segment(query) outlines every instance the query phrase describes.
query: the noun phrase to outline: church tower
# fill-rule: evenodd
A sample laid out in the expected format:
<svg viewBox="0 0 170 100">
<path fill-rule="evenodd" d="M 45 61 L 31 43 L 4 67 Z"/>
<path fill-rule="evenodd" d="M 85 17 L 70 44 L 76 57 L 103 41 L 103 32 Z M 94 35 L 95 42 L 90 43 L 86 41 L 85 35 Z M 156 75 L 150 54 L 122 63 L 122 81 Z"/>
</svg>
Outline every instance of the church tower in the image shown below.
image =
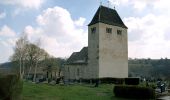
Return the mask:
<svg viewBox="0 0 170 100">
<path fill-rule="evenodd" d="M 92 20 L 89 24 L 88 27 L 88 73 L 88 78 L 92 79 L 101 78 L 123 78 L 128 77 L 128 56 L 127 29 L 128 29 L 123 22 L 115 9 L 112 9 L 104 6 L 100 6 L 97 11 Z"/>
</svg>

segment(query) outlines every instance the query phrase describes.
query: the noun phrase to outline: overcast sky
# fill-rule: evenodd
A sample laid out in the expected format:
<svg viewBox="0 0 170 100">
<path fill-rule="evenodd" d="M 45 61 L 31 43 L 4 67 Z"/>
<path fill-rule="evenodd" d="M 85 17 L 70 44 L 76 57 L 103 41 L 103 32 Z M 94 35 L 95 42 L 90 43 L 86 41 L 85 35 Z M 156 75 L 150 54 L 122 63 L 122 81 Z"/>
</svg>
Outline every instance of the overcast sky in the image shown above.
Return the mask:
<svg viewBox="0 0 170 100">
<path fill-rule="evenodd" d="M 13 49 L 15 45 L 15 41 L 23 34 L 27 34 L 28 38 L 31 42 L 41 41 L 41 47 L 45 49 L 48 53 L 56 57 L 69 57 L 71 53 L 75 51 L 79 51 L 82 47 L 87 46 L 88 42 L 87 25 L 91 20 L 94 15 L 100 4 L 100 0 L 0 0 L 0 63 L 4 62 L 9 61 L 9 56 L 13 55 Z M 110 0 L 110 4 L 108 5 L 107 0 L 101 0 L 103 5 L 113 8 L 115 6 L 117 11 L 128 28 L 128 56 L 132 58 L 153 58 L 157 59 L 166 57 L 170 59 L 170 5 L 170 0 Z"/>
</svg>

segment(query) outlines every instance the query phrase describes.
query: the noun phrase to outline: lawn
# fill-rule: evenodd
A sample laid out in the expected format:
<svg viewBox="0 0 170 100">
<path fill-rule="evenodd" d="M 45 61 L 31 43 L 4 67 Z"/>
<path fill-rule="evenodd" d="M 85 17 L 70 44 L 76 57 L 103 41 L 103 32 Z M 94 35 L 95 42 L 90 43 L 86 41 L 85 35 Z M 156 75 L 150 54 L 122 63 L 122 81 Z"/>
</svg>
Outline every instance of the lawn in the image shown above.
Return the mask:
<svg viewBox="0 0 170 100">
<path fill-rule="evenodd" d="M 87 84 L 83 84 L 65 85 L 54 85 L 54 86 L 47 84 L 36 84 L 28 82 L 24 82 L 23 89 L 23 100 L 125 100 L 123 99 L 122 99 L 114 97 L 113 90 L 113 86 L 115 85 L 107 84 L 103 84 L 98 87 L 94 87 L 94 85 Z"/>
</svg>

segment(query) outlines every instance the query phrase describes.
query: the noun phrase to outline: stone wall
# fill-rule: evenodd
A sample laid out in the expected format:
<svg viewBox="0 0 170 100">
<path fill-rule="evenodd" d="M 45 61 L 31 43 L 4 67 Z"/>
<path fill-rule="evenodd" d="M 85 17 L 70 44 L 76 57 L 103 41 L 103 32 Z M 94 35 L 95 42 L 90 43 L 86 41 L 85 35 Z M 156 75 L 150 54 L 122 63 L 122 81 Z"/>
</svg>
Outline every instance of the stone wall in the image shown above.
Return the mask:
<svg viewBox="0 0 170 100">
<path fill-rule="evenodd" d="M 77 80 L 87 78 L 87 65 L 85 64 L 75 64 L 73 65 L 65 65 L 64 70 L 64 76 L 65 80 Z"/>
<path fill-rule="evenodd" d="M 127 29 L 111 25 L 100 23 L 99 24 L 99 78 L 108 77 L 119 78 L 123 78 L 128 77 L 128 56 L 127 39 Z M 112 33 L 106 33 L 106 28 L 112 28 Z M 122 32 L 121 34 L 117 34 L 117 30 L 121 30 Z"/>
<path fill-rule="evenodd" d="M 92 25 L 88 27 L 88 67 L 89 71 L 88 75 L 89 73 L 89 78 L 98 78 L 99 68 L 98 70 L 99 66 L 98 68 L 99 64 L 98 62 L 99 58 L 99 51 L 98 53 L 99 49 L 99 25 L 98 23 L 93 25 Z M 92 31 L 92 30 L 90 29 L 95 28 L 96 28 L 96 30 L 93 34 Z"/>
</svg>

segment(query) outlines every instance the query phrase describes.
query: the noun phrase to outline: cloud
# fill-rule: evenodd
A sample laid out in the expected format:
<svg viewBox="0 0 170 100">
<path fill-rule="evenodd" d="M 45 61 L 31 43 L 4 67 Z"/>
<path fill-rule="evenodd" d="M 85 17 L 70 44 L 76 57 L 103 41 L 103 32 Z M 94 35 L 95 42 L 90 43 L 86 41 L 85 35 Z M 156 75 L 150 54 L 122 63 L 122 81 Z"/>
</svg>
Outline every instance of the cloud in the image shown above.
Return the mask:
<svg viewBox="0 0 170 100">
<path fill-rule="evenodd" d="M 12 30 L 9 26 L 5 25 L 1 28 L 0 29 L 0 47 L 1 45 L 0 53 L 1 57 L 0 55 L 0 63 L 3 62 L 9 61 L 9 57 L 13 54 L 13 48 L 17 39 L 17 33 L 16 35 L 15 31 Z"/>
<path fill-rule="evenodd" d="M 81 17 L 79 19 L 75 21 L 75 25 L 79 26 L 83 26 L 85 21 L 86 21 L 86 19 Z"/>
<path fill-rule="evenodd" d="M 142 17 L 132 17 L 124 18 L 124 21 L 127 26 L 128 26 L 129 30 L 129 56 L 132 57 L 144 57 L 142 58 L 149 57 L 155 58 L 166 57 L 170 57 L 168 54 L 170 49 L 170 35 L 167 34 L 170 33 L 170 28 L 169 24 L 170 22 L 169 15 L 162 15 L 148 14 Z"/>
<path fill-rule="evenodd" d="M 154 8 L 157 9 L 165 9 L 170 8 L 169 4 L 170 2 L 169 0 L 157 0 L 157 2 L 153 2 Z"/>
<path fill-rule="evenodd" d="M 145 9 L 146 7 L 151 5 L 152 6 L 153 6 L 153 2 L 157 2 L 162 0 L 156 0 L 158 1 L 154 0 L 108 0 L 110 1 L 112 5 L 119 5 L 120 7 L 120 5 L 129 7 L 130 6 L 131 6 L 135 9 L 139 11 L 141 11 Z"/>
<path fill-rule="evenodd" d="M 33 27 L 29 25 L 25 27 L 23 34 L 26 34 L 28 38 L 32 43 L 37 42 L 38 39 L 41 38 L 42 34 L 43 36 L 43 30 L 40 28 L 33 28 Z"/>
<path fill-rule="evenodd" d="M 33 8 L 37 9 L 43 4 L 44 0 L 1 0 L 0 3 L 0 4 L 9 5 L 13 5 L 18 7 L 27 8 Z"/>
<path fill-rule="evenodd" d="M 70 56 L 71 53 L 75 51 L 79 51 L 82 47 L 87 46 L 87 29 L 84 29 L 81 27 L 84 23 L 86 19 L 82 17 L 81 17 L 77 20 L 74 21 L 71 17 L 71 15 L 66 9 L 56 6 L 56 7 L 45 9 L 41 14 L 37 16 L 36 23 L 37 21 L 38 26 L 36 27 L 29 26 L 25 27 L 24 32 L 25 33 L 28 35 L 29 40 L 33 41 L 40 40 L 41 42 L 41 47 L 45 49 L 50 54 L 56 57 L 66 57 Z"/>
<path fill-rule="evenodd" d="M 1 55 L 0 58 L 0 63 L 5 63 L 3 62 L 9 61 L 9 57 L 13 54 L 13 48 L 12 50 L 11 46 L 3 45 L 2 41 L 0 41 L 1 48 L 0 52 L 1 50 L 0 55 Z"/>
<path fill-rule="evenodd" d="M 169 36 L 170 31 L 170 27 L 169 25 L 170 21 L 169 16 L 170 18 L 170 12 L 166 11 L 169 9 L 170 9 L 170 6 L 168 5 L 170 2 L 169 0 L 110 0 L 111 4 L 114 5 L 118 5 L 122 7 L 120 8 L 129 8 L 132 12 L 133 10 L 133 15 L 129 16 L 127 16 L 123 19 L 125 23 L 128 27 L 128 45 L 129 57 L 133 57 L 133 58 L 137 57 L 144 58 L 149 57 L 153 58 L 170 57 L 168 54 L 170 49 L 170 34 Z"/>
<path fill-rule="evenodd" d="M 40 41 L 40 47 L 44 48 L 49 54 L 54 56 L 57 57 L 68 57 L 70 56 L 72 52 L 78 51 L 85 46 L 87 46 L 87 39 L 88 41 L 87 34 L 87 29 L 83 29 L 83 27 L 81 27 L 84 23 L 86 19 L 82 17 L 78 18 L 77 20 L 73 20 L 71 17 L 71 14 L 65 9 L 57 6 L 55 7 L 46 9 L 39 15 L 38 15 L 36 19 L 37 25 L 36 27 L 29 25 L 24 28 L 23 33 L 18 34 L 18 36 L 12 29 L 6 25 L 3 26 L 0 30 L 0 43 L 2 48 L 0 54 L 2 58 L 0 58 L 0 60 L 1 62 L 6 61 L 8 61 L 9 56 L 12 55 L 13 51 L 13 48 L 18 37 L 22 34 L 27 34 L 28 38 L 30 42 L 35 43 L 38 41 Z M 5 52 L 5 53 L 2 52 L 6 51 Z"/>
<path fill-rule="evenodd" d="M 16 36 L 16 34 L 11 28 L 6 25 L 4 25 L 0 30 L 0 36 L 5 37 L 12 37 Z"/>
<path fill-rule="evenodd" d="M 0 19 L 2 19 L 6 17 L 6 13 L 5 12 L 1 12 L 3 13 L 0 13 Z"/>
<path fill-rule="evenodd" d="M 10 57 L 14 52 L 14 49 L 13 49 L 15 45 L 15 41 L 16 42 L 18 38 L 16 37 L 12 37 L 8 38 L 2 39 L 0 37 L 0 47 L 1 45 L 0 53 L 1 57 L 0 55 L 0 63 L 2 63 L 8 61 L 9 61 Z"/>
</svg>

